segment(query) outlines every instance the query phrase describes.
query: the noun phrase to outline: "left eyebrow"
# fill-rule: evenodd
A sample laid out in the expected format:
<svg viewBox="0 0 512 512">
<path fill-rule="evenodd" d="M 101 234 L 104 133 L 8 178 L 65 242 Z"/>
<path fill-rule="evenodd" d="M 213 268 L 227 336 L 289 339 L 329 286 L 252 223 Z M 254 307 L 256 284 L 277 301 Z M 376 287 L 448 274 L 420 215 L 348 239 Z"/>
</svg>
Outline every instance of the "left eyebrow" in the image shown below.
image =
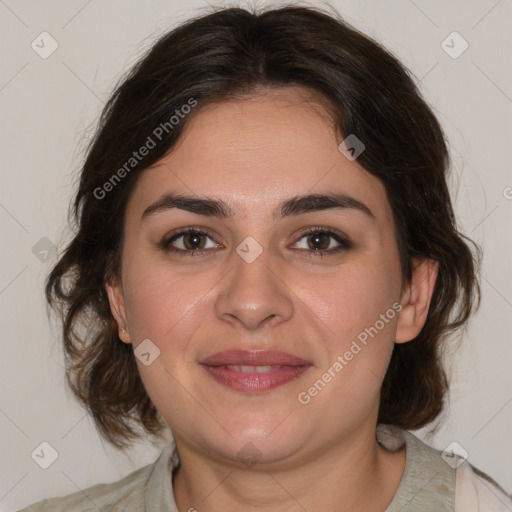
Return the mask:
<svg viewBox="0 0 512 512">
<path fill-rule="evenodd" d="M 274 213 L 274 218 L 278 217 L 283 217 L 305 213 L 333 209 L 347 209 L 359 211 L 374 219 L 376 218 L 369 207 L 360 201 L 348 195 L 340 193 L 330 193 L 328 194 L 313 194 L 302 196 L 296 196 L 286 201 L 279 206 L 280 214 Z"/>
<path fill-rule="evenodd" d="M 360 211 L 374 220 L 375 216 L 367 205 L 348 195 L 340 193 L 330 193 L 326 194 L 312 194 L 293 197 L 279 204 L 273 213 L 274 219 L 298 215 L 305 213 L 334 209 L 346 209 Z M 233 217 L 233 211 L 225 201 L 216 199 L 197 197 L 171 193 L 167 193 L 146 208 L 142 215 L 142 220 L 160 212 L 176 208 L 200 215 L 217 217 L 223 219 L 229 219 Z"/>
</svg>

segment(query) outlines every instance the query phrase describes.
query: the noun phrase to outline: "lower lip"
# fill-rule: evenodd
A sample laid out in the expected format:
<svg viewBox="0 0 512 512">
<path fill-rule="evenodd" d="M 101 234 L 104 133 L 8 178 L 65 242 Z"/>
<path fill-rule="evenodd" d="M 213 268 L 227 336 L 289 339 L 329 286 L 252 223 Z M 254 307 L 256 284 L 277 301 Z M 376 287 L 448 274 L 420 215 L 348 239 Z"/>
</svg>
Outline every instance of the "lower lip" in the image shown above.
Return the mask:
<svg viewBox="0 0 512 512">
<path fill-rule="evenodd" d="M 264 373 L 254 372 L 246 373 L 228 368 L 227 366 L 215 366 L 201 365 L 216 381 L 234 390 L 250 393 L 257 393 L 267 391 L 295 380 L 307 370 L 311 365 L 292 366 L 276 367 L 276 369 Z"/>
</svg>

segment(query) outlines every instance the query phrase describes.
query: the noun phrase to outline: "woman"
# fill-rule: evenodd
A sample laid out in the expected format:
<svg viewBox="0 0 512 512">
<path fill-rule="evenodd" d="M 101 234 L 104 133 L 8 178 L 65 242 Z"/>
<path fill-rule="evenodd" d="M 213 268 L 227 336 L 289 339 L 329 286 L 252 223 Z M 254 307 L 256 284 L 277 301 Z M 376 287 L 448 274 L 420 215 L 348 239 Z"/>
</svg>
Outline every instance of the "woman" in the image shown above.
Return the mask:
<svg viewBox="0 0 512 512">
<path fill-rule="evenodd" d="M 121 449 L 137 437 L 162 434 L 169 425 L 175 440 L 155 462 L 117 482 L 31 505 L 31 511 L 141 510 L 162 511 L 264 510 L 279 511 L 434 511 L 509 510 L 511 499 L 461 458 L 432 449 L 408 432 L 434 422 L 442 410 L 448 386 L 439 353 L 446 336 L 466 323 L 479 299 L 475 257 L 457 228 L 447 186 L 448 153 L 441 128 L 402 65 L 382 47 L 341 21 L 316 9 L 289 6 L 256 14 L 240 9 L 224 9 L 188 22 L 162 37 L 117 88 L 104 111 L 84 165 L 75 204 L 78 231 L 47 280 L 47 300 L 61 311 L 69 386 L 92 414 L 101 435 Z"/>
</svg>

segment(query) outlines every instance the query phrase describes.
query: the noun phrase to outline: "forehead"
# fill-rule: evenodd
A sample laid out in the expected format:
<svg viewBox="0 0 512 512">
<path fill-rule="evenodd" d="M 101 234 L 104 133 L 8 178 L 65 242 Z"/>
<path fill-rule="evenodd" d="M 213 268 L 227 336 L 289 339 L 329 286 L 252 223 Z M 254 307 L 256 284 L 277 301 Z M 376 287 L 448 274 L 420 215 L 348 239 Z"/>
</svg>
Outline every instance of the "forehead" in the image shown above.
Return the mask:
<svg viewBox="0 0 512 512">
<path fill-rule="evenodd" d="M 148 204 L 155 201 L 163 194 L 170 191 L 189 195 L 220 197 L 232 207 L 232 211 L 241 215 L 274 210 L 275 205 L 295 195 L 335 192 L 347 194 L 366 203 L 377 216 L 385 217 L 391 215 L 383 184 L 355 161 L 348 160 L 338 149 L 340 143 L 329 114 L 318 101 L 302 88 L 283 88 L 241 99 L 206 105 L 188 121 L 178 144 L 169 154 L 143 173 L 132 196 L 130 209 L 136 209 L 140 215 Z"/>
</svg>

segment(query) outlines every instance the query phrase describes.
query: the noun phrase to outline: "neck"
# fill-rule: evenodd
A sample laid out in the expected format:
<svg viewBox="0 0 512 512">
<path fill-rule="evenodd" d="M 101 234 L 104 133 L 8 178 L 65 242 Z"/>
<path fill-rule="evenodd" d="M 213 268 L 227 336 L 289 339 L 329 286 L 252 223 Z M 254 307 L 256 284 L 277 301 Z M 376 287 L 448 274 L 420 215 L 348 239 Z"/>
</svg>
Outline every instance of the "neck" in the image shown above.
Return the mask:
<svg viewBox="0 0 512 512">
<path fill-rule="evenodd" d="M 259 465 L 243 468 L 227 461 L 205 457 L 203 453 L 176 440 L 180 459 L 180 466 L 173 476 L 174 494 L 179 511 L 195 510 L 199 512 L 228 511 L 263 511 L 288 512 L 321 510 L 325 512 L 346 512 L 356 510 L 371 510 L 384 512 L 396 492 L 405 466 L 405 447 L 396 452 L 388 452 L 375 441 L 375 431 L 360 432 L 330 447 L 323 453 L 304 458 L 301 462 Z"/>
</svg>

